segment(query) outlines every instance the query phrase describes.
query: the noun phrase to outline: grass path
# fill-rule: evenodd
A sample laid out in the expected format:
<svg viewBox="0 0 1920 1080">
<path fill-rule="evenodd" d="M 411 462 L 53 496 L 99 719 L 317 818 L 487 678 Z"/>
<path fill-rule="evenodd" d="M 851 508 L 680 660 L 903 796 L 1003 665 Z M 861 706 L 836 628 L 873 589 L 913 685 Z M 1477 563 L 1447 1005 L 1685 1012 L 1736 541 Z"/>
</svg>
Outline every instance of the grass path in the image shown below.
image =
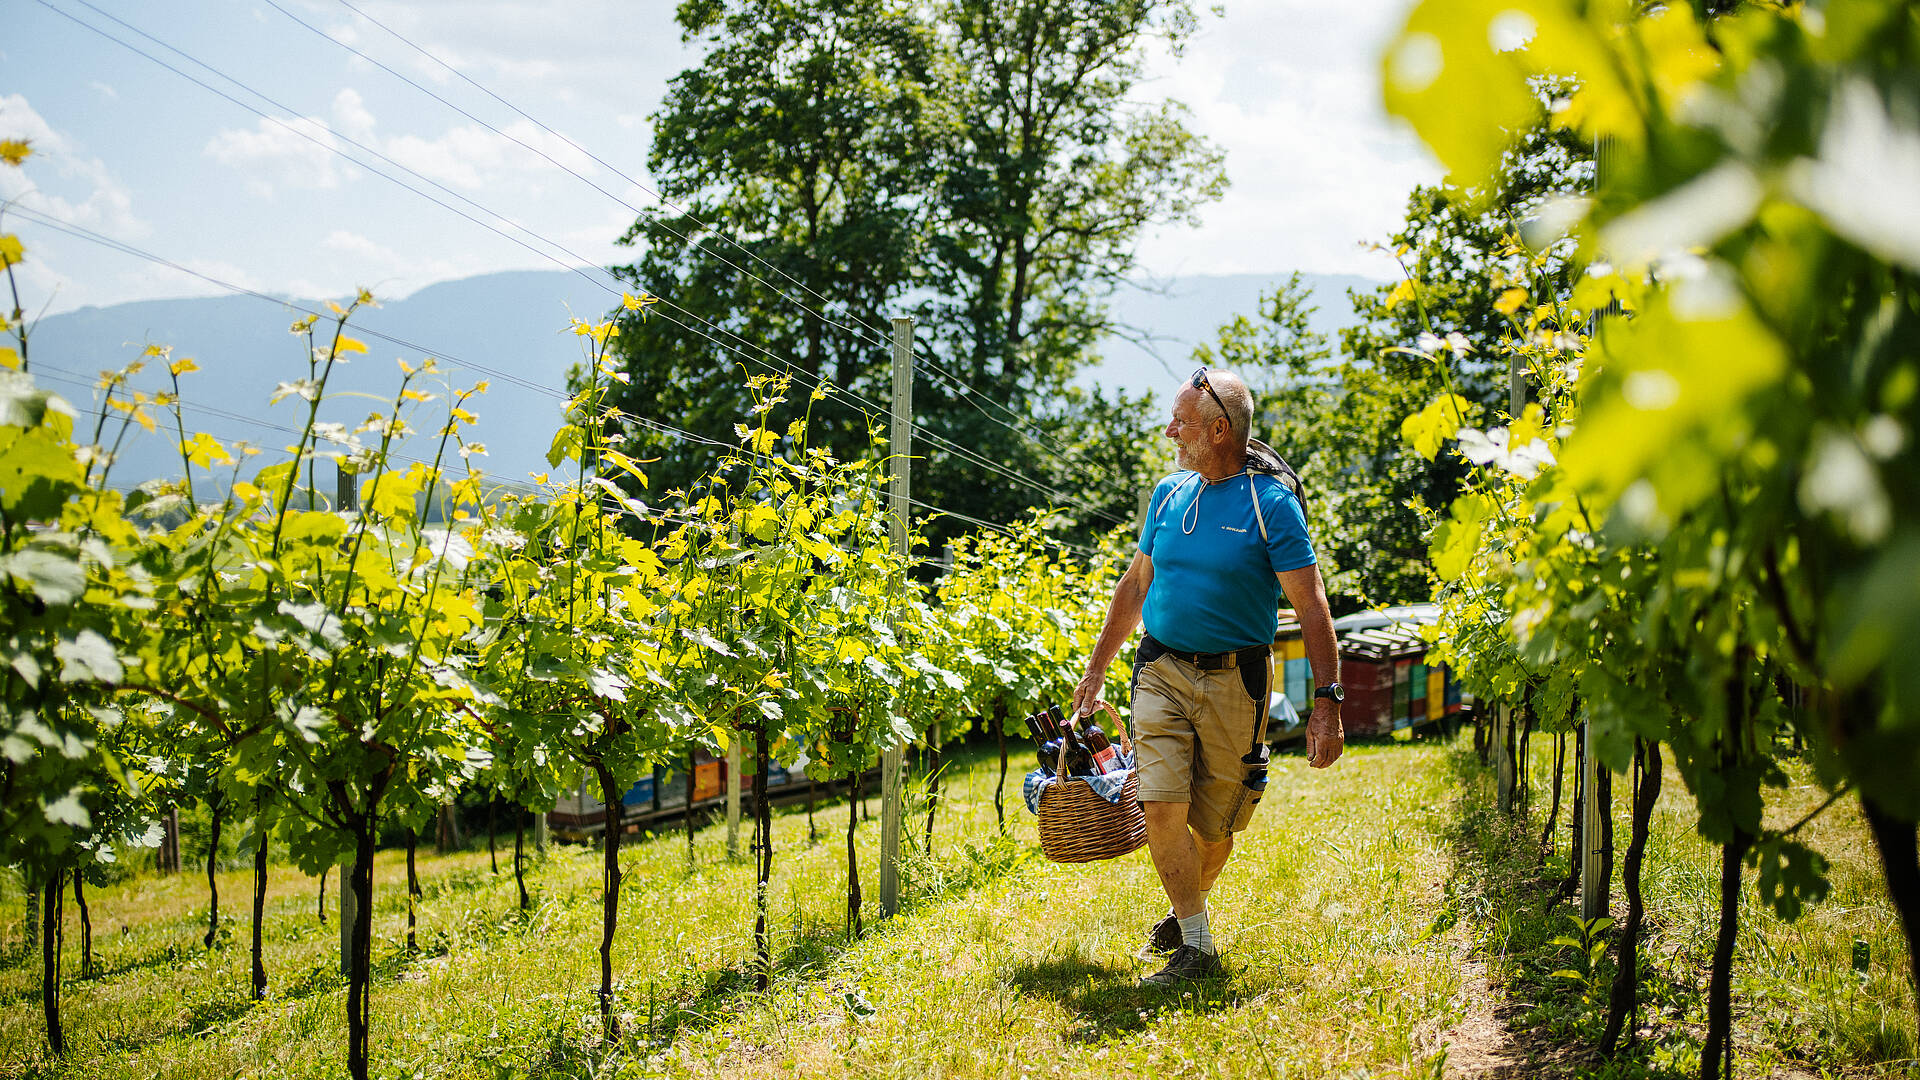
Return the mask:
<svg viewBox="0 0 1920 1080">
<path fill-rule="evenodd" d="M 939 810 L 933 854 L 915 853 L 905 867 L 907 909 L 849 946 L 843 938 L 845 805 L 822 808 L 815 846 L 797 809 L 775 816 L 775 987 L 764 995 L 749 991 L 753 884 L 749 863 L 725 859 L 723 827 L 702 830 L 691 871 L 677 835 L 629 846 L 615 961 L 626 1038 L 610 1049 L 599 1044 L 596 1002 L 600 870 L 597 851 L 561 846 L 532 874 L 534 909 L 517 912 L 511 873 L 489 874 L 485 852 L 421 857 L 420 955 L 404 952 L 404 868 L 397 852 L 382 853 L 376 876 L 375 1072 L 386 1077 L 894 1076 L 920 1078 L 1056 1076 L 1331 1077 L 1453 1075 L 1472 1059 L 1511 1065 L 1580 1039 L 1591 1018 L 1573 986 L 1547 977 L 1555 917 L 1532 910 L 1540 878 L 1527 843 L 1475 809 L 1490 802 L 1456 750 L 1430 743 L 1353 747 L 1334 770 L 1313 772 L 1297 757 L 1278 758 L 1265 802 L 1210 900 L 1230 977 L 1176 993 L 1139 989 L 1138 942 L 1166 905 L 1144 851 L 1112 863 L 1060 867 L 1038 858 L 1030 815 L 1009 805 L 1010 839 L 998 838 L 991 801 L 995 763 L 984 751 L 961 754 Z M 344 992 L 334 971 L 337 930 L 314 919 L 314 880 L 276 866 L 267 917 L 272 1001 L 246 1001 L 247 874 L 222 875 L 223 909 L 240 914 L 227 944 L 204 951 L 205 886 L 200 876 L 144 877 L 92 893 L 96 950 L 106 975 L 67 983 L 68 1063 L 42 1060 L 36 965 L 21 962 L 17 919 L 0 943 L 0 1077 L 336 1077 L 344 1071 Z M 1888 942 L 1886 906 L 1872 895 L 1856 823 L 1838 815 L 1835 899 L 1792 928 L 1753 918 L 1742 947 L 1745 1051 L 1764 1062 L 1821 1061 L 1842 1073 L 1869 1074 L 1911 1050 L 1911 1006 L 1902 968 L 1875 950 L 1878 967 L 1855 978 L 1844 957 L 1856 937 Z M 1655 942 L 1663 988 L 1681 985 L 1709 908 L 1690 908 L 1711 873 L 1682 816 L 1672 816 L 1648 861 L 1666 859 L 1652 892 L 1668 901 Z M 1676 1075 L 1685 1067 L 1686 993 L 1661 989 L 1677 1018 L 1651 1017 L 1647 1045 L 1677 1047 L 1658 1061 L 1650 1048 L 1625 1075 Z M 877 882 L 878 819 L 859 827 L 863 878 L 871 901 Z M 1818 1035 L 1774 1020 L 1795 1003 L 1819 1016 Z M 69 971 L 77 967 L 77 927 L 69 923 Z"/>
</svg>

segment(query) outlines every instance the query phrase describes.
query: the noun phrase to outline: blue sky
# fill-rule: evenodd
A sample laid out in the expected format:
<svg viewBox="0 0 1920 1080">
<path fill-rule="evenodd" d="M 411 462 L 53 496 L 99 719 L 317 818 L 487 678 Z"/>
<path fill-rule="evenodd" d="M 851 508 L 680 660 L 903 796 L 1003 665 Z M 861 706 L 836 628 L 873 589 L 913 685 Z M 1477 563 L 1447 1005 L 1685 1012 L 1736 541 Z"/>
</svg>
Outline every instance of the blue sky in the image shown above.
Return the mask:
<svg viewBox="0 0 1920 1080">
<path fill-rule="evenodd" d="M 170 5 L 95 0 L 5 0 L 8 33 L 0 51 L 0 137 L 32 137 L 38 152 L 22 171 L 0 170 L 1 196 L 241 286 L 304 296 L 340 295 L 361 284 L 393 297 L 438 281 L 509 268 L 554 268 L 553 262 L 363 170 L 61 16 L 69 12 L 282 119 L 325 145 L 348 137 L 370 146 L 552 242 L 528 241 L 565 263 L 626 261 L 613 241 L 653 197 L 435 65 L 337 0 L 274 0 L 289 12 L 421 82 L 481 119 L 540 148 L 612 193 L 610 197 L 318 35 L 263 0 L 198 0 Z M 1399 220 L 1407 189 L 1440 173 L 1413 136 L 1384 117 L 1378 103 L 1378 48 L 1402 13 L 1405 0 L 1359 0 L 1343 5 L 1238 0 L 1210 19 L 1182 57 L 1156 55 L 1140 98 L 1174 97 L 1193 108 L 1195 126 L 1225 148 L 1232 191 L 1193 228 L 1169 229 L 1143 239 L 1143 268 L 1155 275 L 1312 271 L 1391 276 L 1392 266 L 1359 242 L 1384 238 Z M 354 0 L 355 5 L 644 184 L 649 121 L 670 76 L 698 58 L 681 42 L 666 1 Z M 218 293 L 205 281 L 82 242 L 11 215 L 6 223 L 30 248 L 24 276 L 29 308 L 57 311 L 124 300 Z M 293 109 L 285 115 L 108 18 L 112 15 Z"/>
</svg>

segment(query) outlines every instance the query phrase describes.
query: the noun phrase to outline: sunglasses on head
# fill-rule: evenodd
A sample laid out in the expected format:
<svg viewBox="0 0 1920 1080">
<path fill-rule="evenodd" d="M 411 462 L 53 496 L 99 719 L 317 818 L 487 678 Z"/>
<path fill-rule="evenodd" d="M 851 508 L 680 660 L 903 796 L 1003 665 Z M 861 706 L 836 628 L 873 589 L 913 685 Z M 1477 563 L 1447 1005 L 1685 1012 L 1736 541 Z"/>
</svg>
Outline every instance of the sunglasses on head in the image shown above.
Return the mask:
<svg viewBox="0 0 1920 1080">
<path fill-rule="evenodd" d="M 1196 370 L 1191 377 L 1190 384 L 1194 389 L 1204 389 L 1220 408 L 1224 418 L 1228 414 L 1224 402 L 1212 388 L 1207 377 L 1208 369 L 1204 367 Z"/>
</svg>

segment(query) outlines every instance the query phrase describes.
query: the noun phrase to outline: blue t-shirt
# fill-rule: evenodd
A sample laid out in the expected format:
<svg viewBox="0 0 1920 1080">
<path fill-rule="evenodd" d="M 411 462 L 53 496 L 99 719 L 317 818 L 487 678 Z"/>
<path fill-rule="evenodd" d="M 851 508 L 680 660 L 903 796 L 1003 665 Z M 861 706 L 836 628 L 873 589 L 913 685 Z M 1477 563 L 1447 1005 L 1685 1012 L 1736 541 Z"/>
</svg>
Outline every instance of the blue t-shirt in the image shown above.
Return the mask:
<svg viewBox="0 0 1920 1080">
<path fill-rule="evenodd" d="M 1272 642 L 1278 623 L 1278 610 L 1283 594 L 1275 575 L 1316 563 L 1300 502 L 1278 478 L 1267 474 L 1240 474 L 1210 485 L 1192 471 L 1182 471 L 1162 480 L 1155 489 L 1137 547 L 1152 560 L 1153 578 L 1144 603 L 1143 620 L 1147 633 L 1170 648 L 1184 652 L 1219 653 Z M 1255 492 L 1266 524 L 1266 543 L 1254 516 Z"/>
</svg>

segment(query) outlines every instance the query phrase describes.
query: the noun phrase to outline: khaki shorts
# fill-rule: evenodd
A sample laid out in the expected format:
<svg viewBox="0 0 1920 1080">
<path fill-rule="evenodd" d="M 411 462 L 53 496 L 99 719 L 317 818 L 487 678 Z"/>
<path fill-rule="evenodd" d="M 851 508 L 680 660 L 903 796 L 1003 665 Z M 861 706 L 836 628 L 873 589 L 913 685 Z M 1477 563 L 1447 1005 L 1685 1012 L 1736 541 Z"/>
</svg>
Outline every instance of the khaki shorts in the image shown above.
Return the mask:
<svg viewBox="0 0 1920 1080">
<path fill-rule="evenodd" d="M 1259 796 L 1244 784 L 1249 768 L 1240 760 L 1254 746 L 1256 725 L 1264 729 L 1271 662 L 1207 671 L 1175 656 L 1162 654 L 1142 665 L 1136 653 L 1132 687 L 1132 724 L 1137 754 L 1140 802 L 1189 803 L 1187 823 L 1201 839 L 1216 843 L 1248 826 Z"/>
</svg>

